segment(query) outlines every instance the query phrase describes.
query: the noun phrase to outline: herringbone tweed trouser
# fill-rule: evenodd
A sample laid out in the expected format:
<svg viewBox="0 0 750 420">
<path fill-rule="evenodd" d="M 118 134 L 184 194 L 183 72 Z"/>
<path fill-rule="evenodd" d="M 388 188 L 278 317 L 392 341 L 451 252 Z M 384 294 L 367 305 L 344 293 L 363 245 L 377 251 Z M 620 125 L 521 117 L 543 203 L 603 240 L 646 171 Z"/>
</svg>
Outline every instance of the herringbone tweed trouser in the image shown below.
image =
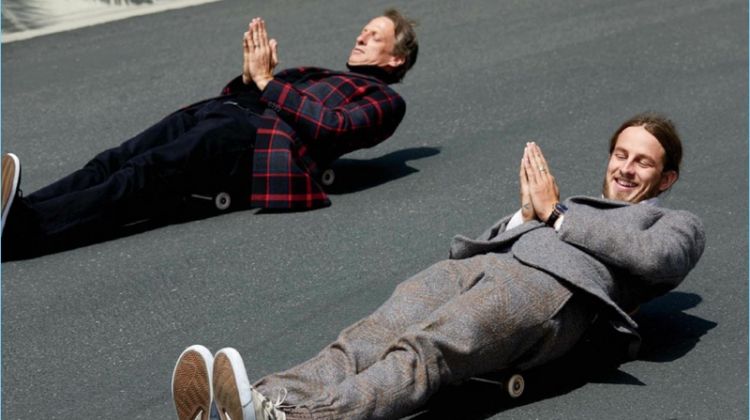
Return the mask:
<svg viewBox="0 0 750 420">
<path fill-rule="evenodd" d="M 286 414 L 288 419 L 395 419 L 413 412 L 425 403 L 429 397 L 443 385 L 509 367 L 528 368 L 559 357 L 572 347 L 589 325 L 594 310 L 583 297 L 574 296 L 568 288 L 547 274 L 522 264 L 509 254 L 486 254 L 463 260 L 450 260 L 439 262 L 399 285 L 391 297 L 372 314 L 342 331 L 336 341 L 328 346 L 315 357 L 289 370 L 263 378 L 254 386 L 265 395 L 270 395 L 275 387 L 284 387 L 288 390 Z"/>
</svg>

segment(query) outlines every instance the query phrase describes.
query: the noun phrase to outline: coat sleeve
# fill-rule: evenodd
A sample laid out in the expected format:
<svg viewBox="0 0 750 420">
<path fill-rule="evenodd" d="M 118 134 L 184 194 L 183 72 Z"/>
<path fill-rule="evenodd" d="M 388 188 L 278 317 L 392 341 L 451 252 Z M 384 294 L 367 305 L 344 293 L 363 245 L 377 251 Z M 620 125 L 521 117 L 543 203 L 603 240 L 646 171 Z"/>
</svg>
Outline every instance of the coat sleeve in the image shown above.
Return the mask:
<svg viewBox="0 0 750 420">
<path fill-rule="evenodd" d="M 501 234 L 506 230 L 508 224 L 512 218 L 513 215 L 508 215 L 495 222 L 492 226 L 488 228 L 474 240 L 478 241 L 489 241 Z"/>
<path fill-rule="evenodd" d="M 559 239 L 577 247 L 609 265 L 623 269 L 652 283 L 675 287 L 696 264 L 703 252 L 705 244 L 705 236 L 702 223 L 698 217 L 686 211 L 664 209 L 644 204 L 640 204 L 611 208 L 598 208 L 570 202 L 559 233 Z"/>
<path fill-rule="evenodd" d="M 358 86 L 345 102 L 338 106 L 330 107 L 313 97 L 305 95 L 289 83 L 274 79 L 265 87 L 261 100 L 272 109 L 306 141 L 333 141 L 344 138 L 357 140 L 357 148 L 373 146 L 391 136 L 405 115 L 405 103 L 400 96 L 385 86 L 374 84 Z"/>
<path fill-rule="evenodd" d="M 231 80 L 221 91 L 221 95 L 227 95 L 238 94 L 243 92 L 254 91 L 259 92 L 258 88 L 254 84 L 250 85 L 245 85 L 242 81 L 242 76 L 240 75 Z"/>
</svg>

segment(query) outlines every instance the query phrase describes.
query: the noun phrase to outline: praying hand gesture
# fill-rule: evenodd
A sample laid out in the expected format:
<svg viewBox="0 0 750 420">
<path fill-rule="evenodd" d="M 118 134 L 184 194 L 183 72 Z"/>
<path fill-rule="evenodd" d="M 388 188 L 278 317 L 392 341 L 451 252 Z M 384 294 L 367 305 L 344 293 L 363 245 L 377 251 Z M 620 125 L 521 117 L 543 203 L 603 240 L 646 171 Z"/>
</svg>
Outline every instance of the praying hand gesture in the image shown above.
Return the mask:
<svg viewBox="0 0 750 420">
<path fill-rule="evenodd" d="M 559 200 L 559 191 L 555 180 L 549 171 L 548 165 L 538 145 L 532 142 L 526 144 L 521 162 L 519 175 L 520 181 L 521 209 L 524 222 L 535 219 L 546 222 Z"/>
<path fill-rule="evenodd" d="M 249 24 L 248 31 L 244 33 L 243 42 L 243 70 L 242 79 L 244 84 L 255 83 L 258 88 L 262 91 L 273 78 L 273 71 L 278 63 L 277 48 L 277 43 L 275 39 L 268 39 L 265 23 L 262 18 L 256 17 Z"/>
</svg>

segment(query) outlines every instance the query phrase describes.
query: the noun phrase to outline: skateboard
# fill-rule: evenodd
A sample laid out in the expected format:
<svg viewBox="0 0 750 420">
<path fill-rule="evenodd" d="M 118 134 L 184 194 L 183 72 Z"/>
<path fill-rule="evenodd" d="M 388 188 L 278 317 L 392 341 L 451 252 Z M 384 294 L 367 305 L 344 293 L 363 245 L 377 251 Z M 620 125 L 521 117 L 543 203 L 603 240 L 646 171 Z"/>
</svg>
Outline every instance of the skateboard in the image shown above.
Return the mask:
<svg viewBox="0 0 750 420">
<path fill-rule="evenodd" d="M 221 190 L 220 192 L 209 194 L 198 193 L 190 194 L 190 197 L 199 200 L 210 202 L 212 202 L 217 210 L 222 211 L 228 210 L 232 203 L 232 199 L 230 193 Z M 334 184 L 336 176 L 334 170 L 330 168 L 323 170 L 320 176 L 320 183 L 327 187 Z"/>
</svg>

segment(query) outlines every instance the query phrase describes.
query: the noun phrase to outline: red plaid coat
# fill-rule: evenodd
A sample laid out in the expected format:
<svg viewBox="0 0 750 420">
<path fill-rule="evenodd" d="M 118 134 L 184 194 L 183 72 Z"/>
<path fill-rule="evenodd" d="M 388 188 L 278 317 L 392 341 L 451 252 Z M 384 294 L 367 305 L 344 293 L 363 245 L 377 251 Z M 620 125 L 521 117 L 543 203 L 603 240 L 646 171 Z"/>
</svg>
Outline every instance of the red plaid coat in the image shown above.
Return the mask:
<svg viewBox="0 0 750 420">
<path fill-rule="evenodd" d="M 385 83 L 374 77 L 352 72 L 339 72 L 318 68 L 304 67 L 282 71 L 266 86 L 260 101 L 266 106 L 257 128 L 252 175 L 252 192 L 249 200 L 254 207 L 281 209 L 307 209 L 329 205 L 330 201 L 317 180 L 318 165 L 329 163 L 344 154 L 355 150 L 374 146 L 392 135 L 405 113 L 405 101 Z M 231 95 L 247 88 L 238 76 L 223 89 L 222 94 Z"/>
</svg>

